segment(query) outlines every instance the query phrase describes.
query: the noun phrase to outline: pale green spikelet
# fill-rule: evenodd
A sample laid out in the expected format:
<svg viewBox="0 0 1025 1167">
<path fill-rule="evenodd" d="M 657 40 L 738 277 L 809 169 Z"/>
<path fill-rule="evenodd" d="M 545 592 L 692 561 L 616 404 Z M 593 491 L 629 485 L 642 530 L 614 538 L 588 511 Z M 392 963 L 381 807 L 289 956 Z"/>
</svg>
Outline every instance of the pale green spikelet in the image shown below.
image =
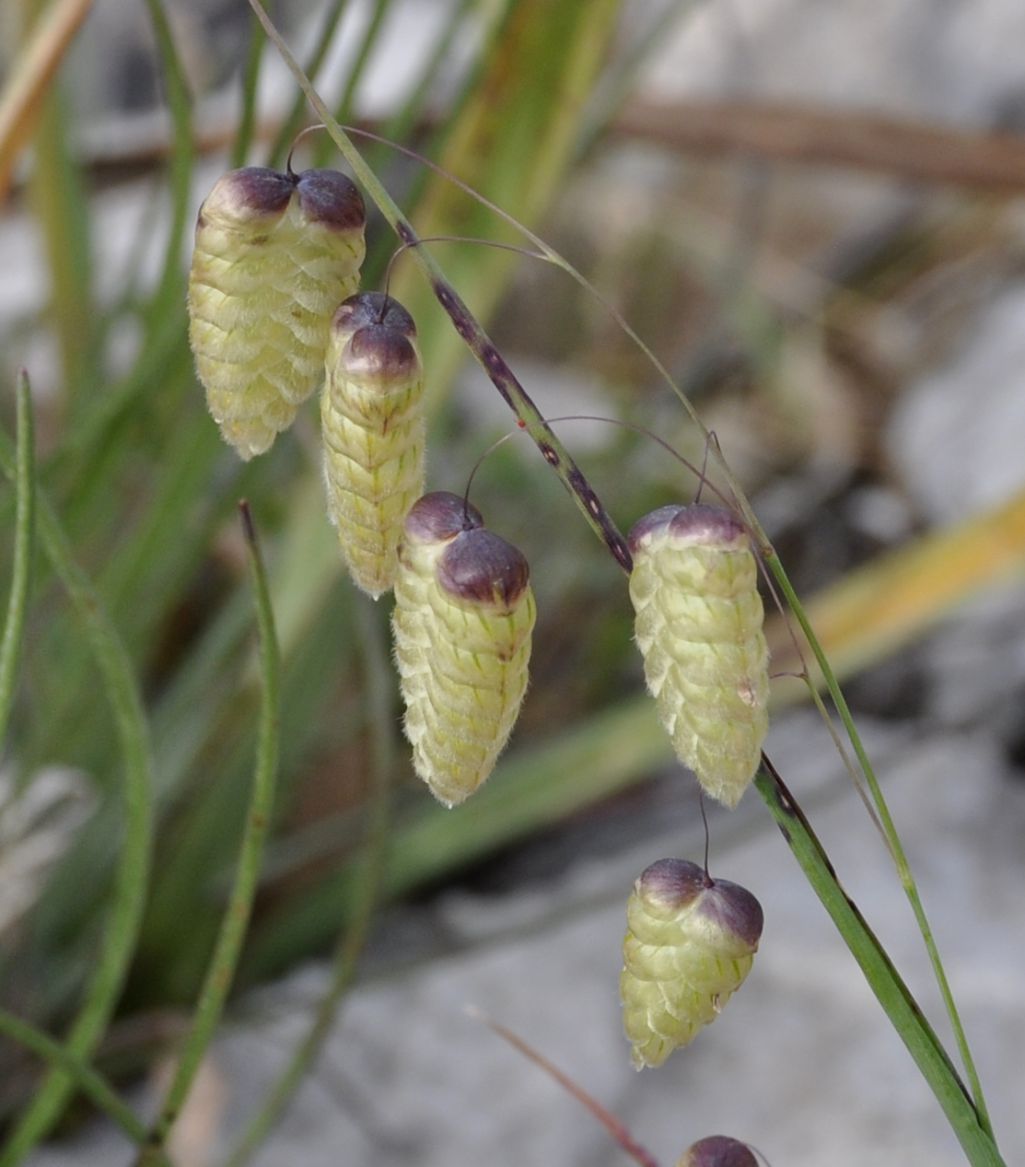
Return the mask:
<svg viewBox="0 0 1025 1167">
<path fill-rule="evenodd" d="M 635 637 L 642 654 L 648 689 L 656 699 L 660 720 L 670 736 L 679 759 L 695 773 L 703 790 L 728 806 L 735 807 L 756 772 L 768 726 L 768 652 L 763 630 L 764 611 L 757 589 L 757 566 L 746 529 L 732 513 L 718 506 L 665 506 L 639 520 L 628 535 L 634 562 L 629 588 L 636 615 Z"/>
<path fill-rule="evenodd" d="M 343 302 L 334 315 L 329 335 L 325 384 L 321 399 L 324 470 L 329 515 L 337 528 L 340 546 L 354 582 L 375 599 L 392 586 L 397 564 L 397 549 L 404 518 L 423 490 L 425 421 L 423 406 L 423 373 L 413 320 L 398 302 L 378 292 L 360 292 Z"/>
<path fill-rule="evenodd" d="M 518 550 L 484 528 L 480 514 L 457 495 L 435 491 L 418 500 L 405 520 L 396 575 L 393 622 L 395 654 L 405 708 L 404 731 L 413 748 L 414 769 L 440 801 L 449 807 L 463 801 L 486 780 L 511 732 L 526 689 L 535 608 L 526 560 Z"/>
<path fill-rule="evenodd" d="M 704 1138 L 691 1145 L 677 1163 L 676 1167 L 758 1167 L 758 1162 L 753 1151 L 747 1144 L 728 1136 L 717 1135 Z"/>
<path fill-rule="evenodd" d="M 764 917 L 757 899 L 743 888 L 726 880 L 712 880 L 701 867 L 680 859 L 663 859 L 649 866 L 636 882 L 628 903 L 623 969 L 620 984 L 625 1032 L 633 1047 L 632 1058 L 636 1068 L 659 1065 L 677 1048 L 687 1045 L 703 1027 L 712 1022 L 748 974 L 760 939 Z"/>
<path fill-rule="evenodd" d="M 332 170 L 309 170 L 297 175 L 249 166 L 221 176 L 199 210 L 189 282 L 189 338 L 210 411 L 225 438 L 245 460 L 270 448 L 277 433 L 291 425 L 299 405 L 317 388 L 322 377 L 331 316 L 340 302 L 355 291 L 363 258 L 365 213 L 362 197 L 350 179 Z"/>
</svg>

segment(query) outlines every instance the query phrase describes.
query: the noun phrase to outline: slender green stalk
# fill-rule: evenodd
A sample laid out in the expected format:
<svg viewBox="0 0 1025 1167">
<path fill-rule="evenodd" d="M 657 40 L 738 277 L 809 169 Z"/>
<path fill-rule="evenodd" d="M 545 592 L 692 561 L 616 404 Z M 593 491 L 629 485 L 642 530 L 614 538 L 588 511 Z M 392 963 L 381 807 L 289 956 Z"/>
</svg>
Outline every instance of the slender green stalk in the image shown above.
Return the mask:
<svg viewBox="0 0 1025 1167">
<path fill-rule="evenodd" d="M 35 522 L 35 458 L 33 413 L 27 374 L 22 370 L 17 379 L 17 438 L 15 480 L 17 498 L 15 519 L 14 550 L 11 587 L 2 640 L 0 644 L 0 745 L 4 743 L 19 670 L 31 579 L 31 569 Z"/>
<path fill-rule="evenodd" d="M 217 1027 L 234 977 L 258 885 L 264 847 L 273 809 L 280 728 L 280 660 L 267 578 L 248 505 L 240 504 L 255 596 L 263 683 L 256 761 L 251 795 L 232 891 L 225 909 L 214 951 L 197 1001 L 192 1026 L 178 1060 L 175 1074 L 154 1125 L 145 1157 L 138 1160 L 148 1162 L 155 1148 L 162 1148 L 185 1103 L 202 1060 Z"/>
<path fill-rule="evenodd" d="M 988 1127 L 984 1125 L 947 1054 L 882 946 L 851 899 L 844 893 L 825 851 L 799 807 L 766 757 L 754 782 L 813 889 L 827 911 L 940 1104 L 972 1167 L 1001 1167 L 1003 1163 Z"/>
<path fill-rule="evenodd" d="M 349 0 L 334 0 L 324 14 L 323 23 L 312 52 L 304 68 L 306 75 L 313 79 L 318 75 L 335 35 L 338 25 L 348 6 Z M 280 165 L 302 125 L 305 106 L 305 96 L 299 91 L 294 99 L 293 104 L 280 128 L 268 153 L 267 165 L 273 167 Z"/>
<path fill-rule="evenodd" d="M 306 1074 L 314 1065 L 338 1018 L 339 1010 L 354 980 L 359 957 L 363 950 L 384 880 L 391 819 L 390 779 L 394 766 L 389 656 L 378 612 L 363 598 L 364 618 L 356 622 L 361 635 L 363 655 L 367 673 L 367 687 L 373 749 L 370 773 L 373 785 L 368 831 L 353 914 L 336 947 L 328 990 L 319 1004 L 306 1035 L 249 1125 L 243 1132 L 228 1159 L 226 1167 L 239 1167 L 248 1162 L 286 1109 Z"/>
<path fill-rule="evenodd" d="M 944 966 L 901 840 L 873 767 L 865 749 L 836 676 L 778 557 L 772 552 L 765 556 L 767 566 L 778 584 L 810 647 L 852 746 L 869 789 L 883 833 L 922 937 L 942 997 L 969 1083 L 980 1127 L 992 1137 L 993 1132 L 981 1083 Z"/>
<path fill-rule="evenodd" d="M 167 314 L 182 315 L 184 302 L 184 275 L 182 255 L 183 243 L 188 226 L 194 151 L 192 140 L 192 98 L 167 16 L 163 0 L 146 0 L 167 87 L 167 101 L 172 120 L 173 134 L 170 171 L 172 204 L 172 215 L 160 282 L 148 309 L 150 321 L 157 324 Z"/>
<path fill-rule="evenodd" d="M 78 1090 L 117 1124 L 132 1142 L 139 1144 L 145 1141 L 147 1133 L 144 1125 L 124 1102 L 105 1078 L 86 1062 L 70 1054 L 64 1046 L 43 1032 L 4 1010 L 0 1009 L 0 1034 L 24 1046 L 73 1080 Z"/>
<path fill-rule="evenodd" d="M 253 139 L 256 123 L 258 86 L 266 35 L 259 21 L 250 21 L 250 30 L 247 53 L 242 82 L 242 108 L 238 128 L 232 148 L 230 162 L 231 167 L 238 168 L 245 164 Z"/>
<path fill-rule="evenodd" d="M 345 86 L 336 108 L 336 120 L 344 123 L 350 119 L 355 96 L 377 43 L 385 21 L 392 6 L 393 0 L 376 0 L 368 23 L 354 60 L 347 72 Z M 325 143 L 318 143 L 314 155 L 317 166 L 324 166 L 329 158 L 330 146 Z"/>
<path fill-rule="evenodd" d="M 72 550 L 57 517 L 42 493 L 37 496 L 38 527 L 42 545 L 80 620 L 95 659 L 113 714 L 124 763 L 122 794 L 125 818 L 125 829 L 104 936 L 83 1001 L 64 1046 L 69 1056 L 86 1060 L 101 1037 L 118 999 L 136 942 L 149 883 L 152 837 L 152 773 L 149 734 L 139 690 L 123 645 L 101 605 L 97 593 L 74 561 Z M 0 1167 L 13 1167 L 50 1130 L 74 1085 L 63 1070 L 49 1074 L 12 1134 L 0 1158 Z M 0 433 L 0 468 L 11 478 L 16 474 L 16 458 L 8 436 Z"/>
<path fill-rule="evenodd" d="M 269 37 L 366 193 L 401 240 L 410 246 L 412 258 L 427 279 L 438 301 L 486 374 L 521 422 L 550 466 L 570 493 L 584 518 L 625 570 L 630 570 L 632 559 L 625 540 L 566 448 L 546 423 L 536 406 L 487 335 L 446 279 L 440 267 L 429 253 L 414 245 L 419 241 L 411 225 L 335 119 L 300 68 L 258 0 L 250 0 Z"/>
</svg>

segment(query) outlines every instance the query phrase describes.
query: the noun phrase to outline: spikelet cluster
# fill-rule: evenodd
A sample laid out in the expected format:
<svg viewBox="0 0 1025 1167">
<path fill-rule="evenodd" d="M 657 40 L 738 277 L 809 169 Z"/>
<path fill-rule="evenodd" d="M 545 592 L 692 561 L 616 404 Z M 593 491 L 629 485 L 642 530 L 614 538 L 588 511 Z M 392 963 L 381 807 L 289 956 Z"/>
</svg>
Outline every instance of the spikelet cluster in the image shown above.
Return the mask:
<svg viewBox="0 0 1025 1167">
<path fill-rule="evenodd" d="M 756 773 L 768 724 L 768 652 L 763 630 L 763 606 L 757 591 L 757 567 L 746 529 L 731 512 L 718 506 L 664 506 L 636 522 L 628 538 L 634 561 L 629 588 L 636 615 L 635 636 L 643 656 L 647 687 L 656 700 L 660 720 L 670 736 L 679 759 L 695 773 L 704 791 L 730 807 L 735 806 Z"/>
<path fill-rule="evenodd" d="M 341 303 L 332 320 L 327 351 L 325 384 L 321 399 L 324 470 L 329 515 L 337 530 L 341 549 L 354 582 L 375 599 L 392 586 L 397 564 L 397 549 L 404 518 L 423 490 L 425 426 L 423 403 L 423 372 L 413 319 L 394 299 L 377 292 L 360 292 Z"/>
<path fill-rule="evenodd" d="M 632 1059 L 636 1068 L 661 1065 L 674 1049 L 687 1045 L 703 1027 L 710 1023 L 747 976 L 759 943 L 763 922 L 762 909 L 753 895 L 740 886 L 724 880 L 712 880 L 700 867 L 680 859 L 663 859 L 649 866 L 636 882 L 626 910 L 628 927 L 623 947 L 624 963 L 620 984 L 624 1029 L 632 1045 Z"/>
<path fill-rule="evenodd" d="M 706 1137 L 692 1144 L 677 1163 L 676 1167 L 759 1167 L 754 1153 L 748 1145 L 731 1137 L 719 1135 Z"/>
<path fill-rule="evenodd" d="M 209 409 L 224 437 L 245 460 L 270 448 L 277 433 L 291 425 L 298 406 L 321 384 L 330 318 L 339 303 L 355 291 L 364 254 L 365 211 L 362 197 L 350 179 L 332 170 L 309 170 L 297 175 L 252 166 L 223 174 L 199 210 L 189 282 L 189 335 L 199 378 L 205 389 Z"/>
<path fill-rule="evenodd" d="M 413 748 L 414 768 L 436 797 L 448 807 L 462 802 L 486 780 L 511 732 L 526 688 L 535 609 L 527 562 L 519 551 L 485 528 L 480 514 L 457 495 L 435 491 L 418 500 L 405 520 L 396 575 L 393 623 L 395 654 L 405 708 L 404 731 Z"/>
</svg>

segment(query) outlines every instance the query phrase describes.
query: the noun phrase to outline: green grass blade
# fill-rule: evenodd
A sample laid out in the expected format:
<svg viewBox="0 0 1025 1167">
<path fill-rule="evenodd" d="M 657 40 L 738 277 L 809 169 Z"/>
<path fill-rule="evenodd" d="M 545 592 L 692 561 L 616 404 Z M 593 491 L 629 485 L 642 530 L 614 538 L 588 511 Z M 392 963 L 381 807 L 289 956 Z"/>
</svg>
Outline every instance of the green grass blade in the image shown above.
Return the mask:
<svg viewBox="0 0 1025 1167">
<path fill-rule="evenodd" d="M 348 7 L 349 0 L 334 0 L 323 16 L 323 22 L 312 52 L 304 68 L 305 73 L 313 80 L 317 77 L 333 40 L 339 23 Z M 305 108 L 305 99 L 301 91 L 296 96 L 287 116 L 281 126 L 268 153 L 266 164 L 271 167 L 281 167 L 293 140 L 303 124 Z"/>
<path fill-rule="evenodd" d="M 227 1161 L 227 1167 L 244 1167 L 289 1105 L 305 1075 L 310 1071 L 338 1019 L 339 1011 L 354 980 L 359 956 L 363 951 L 384 881 L 391 817 L 390 778 L 395 768 L 395 750 L 392 729 L 392 685 L 389 654 L 381 613 L 362 596 L 363 618 L 355 622 L 361 635 L 366 672 L 373 747 L 371 766 L 372 793 L 367 837 L 360 867 L 359 889 L 344 931 L 336 946 L 328 990 L 320 1002 L 306 1034 L 250 1124 L 244 1130 Z"/>
<path fill-rule="evenodd" d="M 862 970 L 870 986 L 940 1104 L 972 1167 L 1003 1167 L 1003 1161 L 991 1136 L 942 1046 L 888 956 L 851 899 L 844 892 L 822 846 L 792 796 L 770 766 L 760 769 L 755 783 L 799 865 Z"/>
<path fill-rule="evenodd" d="M 0 650 L 0 747 L 5 740 L 20 664 L 31 579 L 31 570 L 35 525 L 35 457 L 33 413 L 27 374 L 22 370 L 17 380 L 17 445 L 15 459 L 16 506 L 12 581 Z"/>
<path fill-rule="evenodd" d="M 336 107 L 336 119 L 344 123 L 350 119 L 354 106 L 355 96 L 377 44 L 386 19 L 393 4 L 393 0 L 376 0 L 371 15 L 354 59 L 348 71 L 344 88 Z M 331 150 L 331 143 L 321 139 L 314 150 L 314 164 L 319 167 L 326 166 L 330 160 Z"/>
<path fill-rule="evenodd" d="M 65 1044 L 69 1056 L 87 1059 L 102 1035 L 118 999 L 137 938 L 148 887 L 152 838 L 152 776 L 149 734 L 138 687 L 121 640 L 109 620 L 92 585 L 75 563 L 71 549 L 57 517 L 42 494 L 37 497 L 38 527 L 42 545 L 64 587 L 86 635 L 112 709 L 123 760 L 124 834 L 104 936 L 82 1003 Z M 0 1167 L 13 1167 L 49 1131 L 72 1089 L 72 1081 L 59 1070 L 49 1076 L 15 1128 L 0 1158 Z M 12 479 L 16 473 L 16 456 L 6 435 L 0 435 L 0 468 Z"/>
<path fill-rule="evenodd" d="M 103 1076 L 87 1063 L 69 1053 L 66 1048 L 43 1032 L 4 1010 L 0 1009 L 0 1034 L 22 1045 L 71 1079 L 79 1091 L 118 1125 L 132 1142 L 140 1145 L 147 1137 L 146 1128 Z"/>
<path fill-rule="evenodd" d="M 230 155 L 230 167 L 237 168 L 244 166 L 251 148 L 256 125 L 259 79 L 263 58 L 263 50 L 266 43 L 266 34 L 257 20 L 251 19 L 249 26 L 249 39 L 242 79 L 242 107 L 238 127 Z"/>
<path fill-rule="evenodd" d="M 280 710 L 280 661 L 267 578 L 248 506 L 242 503 L 241 511 L 255 594 L 263 684 L 256 761 L 250 801 L 232 891 L 225 908 L 214 952 L 196 1005 L 192 1026 L 177 1063 L 175 1074 L 153 1128 L 148 1153 L 163 1146 L 186 1101 L 197 1072 L 221 1016 L 234 976 L 258 885 L 264 846 L 273 810 L 277 766 Z"/>
</svg>

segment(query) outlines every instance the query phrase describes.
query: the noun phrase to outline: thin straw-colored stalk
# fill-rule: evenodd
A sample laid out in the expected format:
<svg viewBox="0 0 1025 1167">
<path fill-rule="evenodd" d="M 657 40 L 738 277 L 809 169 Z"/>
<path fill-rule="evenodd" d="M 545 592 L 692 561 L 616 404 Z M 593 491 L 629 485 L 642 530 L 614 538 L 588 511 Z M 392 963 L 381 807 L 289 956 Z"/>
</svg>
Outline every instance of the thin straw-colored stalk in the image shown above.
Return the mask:
<svg viewBox="0 0 1025 1167">
<path fill-rule="evenodd" d="M 0 1034 L 22 1045 L 74 1081 L 78 1090 L 117 1124 L 131 1141 L 137 1144 L 143 1143 L 147 1135 L 146 1128 L 103 1076 L 86 1062 L 70 1054 L 64 1046 L 43 1032 L 5 1010 L 0 1009 Z"/>
<path fill-rule="evenodd" d="M 267 578 L 248 505 L 243 503 L 240 508 L 250 564 L 259 633 L 261 670 L 263 684 L 256 759 L 251 796 L 231 894 L 226 905 L 214 951 L 197 1002 L 191 1028 L 177 1063 L 175 1074 L 155 1122 L 148 1152 L 163 1146 L 187 1098 L 204 1055 L 220 1019 L 234 977 L 258 885 L 263 852 L 274 803 L 280 723 L 280 661 Z"/>
<path fill-rule="evenodd" d="M 7 79 L 0 97 L 0 204 L 4 201 L 8 192 L 14 167 L 21 151 L 30 136 L 51 82 L 92 5 L 92 0 L 57 0 L 37 23 L 30 40 L 14 58 L 13 69 Z"/>
<path fill-rule="evenodd" d="M 361 863 L 358 890 L 350 921 L 340 937 L 333 957 L 329 986 L 316 1011 L 308 1030 L 258 1111 L 240 1137 L 227 1161 L 227 1167 L 244 1167 L 287 1108 L 304 1077 L 311 1070 L 338 1019 L 339 1011 L 354 980 L 359 956 L 363 951 L 384 880 L 391 815 L 390 779 L 396 762 L 392 728 L 389 656 L 378 610 L 362 597 L 363 619 L 356 621 L 361 637 L 367 684 L 370 726 L 373 746 L 371 765 L 372 794 L 367 838 Z"/>
<path fill-rule="evenodd" d="M 153 826 L 151 748 L 141 697 L 124 646 L 104 610 L 96 591 L 74 561 L 72 550 L 56 515 L 43 494 L 36 496 L 40 541 L 76 612 L 95 659 L 112 712 L 123 758 L 122 798 L 125 818 L 125 832 L 115 874 L 108 919 L 100 949 L 81 1006 L 64 1045 L 70 1057 L 88 1059 L 103 1033 L 119 997 L 136 942 L 149 884 Z M 48 1133 L 71 1092 L 73 1081 L 61 1070 L 48 1075 L 0 1155 L 0 1167 L 12 1167 Z M 8 436 L 0 433 L 0 467 L 10 478 L 16 474 L 16 458 Z"/>
<path fill-rule="evenodd" d="M 17 380 L 17 438 L 15 480 L 17 494 L 11 588 L 0 651 L 0 746 L 4 743 L 20 665 L 31 578 L 31 569 L 35 524 L 35 459 L 33 413 L 27 374 L 22 370 Z"/>
</svg>

